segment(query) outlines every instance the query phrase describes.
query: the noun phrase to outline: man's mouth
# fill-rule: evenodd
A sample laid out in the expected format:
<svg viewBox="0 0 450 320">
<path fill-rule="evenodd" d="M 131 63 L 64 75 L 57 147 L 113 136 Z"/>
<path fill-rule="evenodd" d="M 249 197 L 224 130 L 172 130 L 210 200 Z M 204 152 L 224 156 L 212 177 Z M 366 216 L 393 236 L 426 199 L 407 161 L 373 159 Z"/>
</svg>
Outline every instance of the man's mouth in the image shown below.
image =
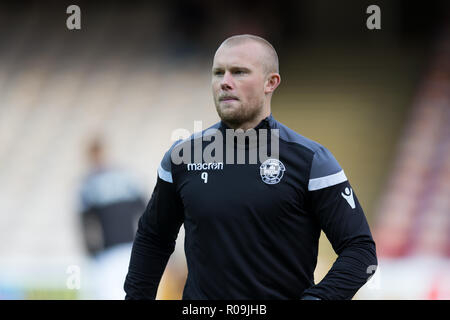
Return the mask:
<svg viewBox="0 0 450 320">
<path fill-rule="evenodd" d="M 236 97 L 232 96 L 223 96 L 225 97 L 220 97 L 219 100 L 221 102 L 233 101 L 237 101 L 240 100 Z"/>
</svg>

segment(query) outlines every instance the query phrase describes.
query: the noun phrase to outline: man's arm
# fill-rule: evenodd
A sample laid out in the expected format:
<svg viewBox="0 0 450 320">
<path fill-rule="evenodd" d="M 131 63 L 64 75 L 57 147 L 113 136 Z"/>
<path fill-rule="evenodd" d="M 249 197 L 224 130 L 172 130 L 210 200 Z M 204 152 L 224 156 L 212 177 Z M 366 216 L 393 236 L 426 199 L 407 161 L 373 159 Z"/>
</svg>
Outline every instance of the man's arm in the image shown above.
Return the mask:
<svg viewBox="0 0 450 320">
<path fill-rule="evenodd" d="M 376 249 L 369 227 L 362 208 L 342 169 L 329 151 L 323 148 L 315 154 L 312 166 L 309 187 L 310 204 L 313 212 L 338 256 L 332 267 L 321 282 L 304 291 L 303 295 L 317 297 L 321 299 L 351 299 L 366 282 L 377 264 Z"/>
<path fill-rule="evenodd" d="M 124 287 L 126 294 L 125 299 L 155 299 L 159 283 L 170 256 L 173 252 L 175 248 L 175 243 L 178 233 L 180 227 L 183 222 L 183 207 L 180 199 L 176 192 L 172 179 L 170 168 L 170 159 L 166 155 L 158 170 L 158 179 L 151 198 L 144 213 L 139 220 L 138 227 L 132 250 L 129 268 Z"/>
</svg>

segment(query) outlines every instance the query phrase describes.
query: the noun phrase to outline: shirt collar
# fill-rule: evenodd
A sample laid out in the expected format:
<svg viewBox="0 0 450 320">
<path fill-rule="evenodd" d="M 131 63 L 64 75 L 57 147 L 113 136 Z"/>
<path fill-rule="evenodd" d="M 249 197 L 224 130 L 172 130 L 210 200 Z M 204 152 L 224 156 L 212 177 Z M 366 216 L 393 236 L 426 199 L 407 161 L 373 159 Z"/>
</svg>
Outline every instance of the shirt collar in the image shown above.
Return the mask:
<svg viewBox="0 0 450 320">
<path fill-rule="evenodd" d="M 259 122 L 259 124 L 255 127 L 253 129 L 257 130 L 262 128 L 269 129 L 274 127 L 275 120 L 273 117 L 272 113 L 270 113 L 270 115 Z M 221 121 L 220 122 L 220 128 L 225 129 L 231 129 L 225 122 Z"/>
</svg>

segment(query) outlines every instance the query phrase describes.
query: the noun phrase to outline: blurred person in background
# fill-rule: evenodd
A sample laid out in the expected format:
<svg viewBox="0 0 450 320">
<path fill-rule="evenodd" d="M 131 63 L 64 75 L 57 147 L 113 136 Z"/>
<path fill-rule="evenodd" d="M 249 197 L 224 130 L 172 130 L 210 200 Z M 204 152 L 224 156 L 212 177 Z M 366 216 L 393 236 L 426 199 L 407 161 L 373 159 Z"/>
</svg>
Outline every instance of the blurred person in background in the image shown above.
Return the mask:
<svg viewBox="0 0 450 320">
<path fill-rule="evenodd" d="M 377 264 L 375 245 L 363 211 L 342 169 L 330 151 L 321 145 L 298 134 L 274 119 L 271 113 L 271 97 L 280 82 L 277 53 L 270 43 L 260 37 L 248 35 L 230 37 L 222 43 L 215 53 L 212 71 L 212 88 L 215 105 L 221 121 L 198 135 L 175 142 L 165 155 L 158 169 L 157 183 L 144 214 L 140 219 L 125 283 L 126 299 L 155 299 L 159 283 L 169 258 L 173 251 L 180 226 L 184 223 L 185 235 L 185 250 L 188 272 L 182 299 L 351 299 L 370 277 Z M 194 145 L 200 145 L 204 154 L 208 132 L 220 132 L 223 138 L 227 130 L 254 129 L 257 139 L 261 139 L 261 129 L 278 131 L 275 135 L 279 141 L 279 156 L 255 164 L 228 162 L 200 163 L 196 161 L 175 163 L 174 158 L 188 150 L 195 154 Z M 314 272 L 317 261 L 319 237 L 323 229 L 338 256 L 331 269 L 320 283 L 314 284 Z M 223 158 L 228 160 L 225 153 L 255 148 L 248 141 L 241 145 L 225 145 Z M 269 146 L 272 135 L 268 132 L 265 141 Z"/>
<path fill-rule="evenodd" d="M 89 172 L 82 183 L 80 194 L 81 206 L 80 217 L 83 233 L 83 238 L 86 251 L 94 262 L 94 277 L 90 280 L 95 282 L 95 297 L 102 299 L 123 299 L 124 293 L 122 288 L 123 280 L 126 274 L 126 266 L 131 250 L 131 246 L 137 227 L 137 222 L 145 207 L 145 203 L 139 185 L 131 175 L 126 170 L 110 165 L 106 159 L 104 143 L 100 137 L 94 137 L 87 147 L 87 158 L 89 165 Z M 122 281 L 117 278 L 122 276 Z"/>
</svg>

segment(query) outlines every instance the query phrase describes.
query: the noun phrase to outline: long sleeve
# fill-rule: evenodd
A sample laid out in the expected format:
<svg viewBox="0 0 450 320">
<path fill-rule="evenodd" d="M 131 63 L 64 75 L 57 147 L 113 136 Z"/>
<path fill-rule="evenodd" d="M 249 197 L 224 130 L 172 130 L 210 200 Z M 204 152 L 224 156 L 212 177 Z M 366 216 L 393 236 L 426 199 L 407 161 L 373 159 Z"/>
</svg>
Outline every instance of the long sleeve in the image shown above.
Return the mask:
<svg viewBox="0 0 450 320">
<path fill-rule="evenodd" d="M 158 170 L 158 177 L 157 182 L 150 200 L 145 211 L 139 221 L 138 228 L 133 245 L 129 267 L 124 286 L 126 294 L 125 299 L 155 299 L 159 283 L 170 256 L 173 252 L 175 247 L 175 243 L 180 227 L 183 222 L 183 207 L 180 199 L 176 192 L 170 171 L 170 166 L 167 161 L 167 157 L 164 158 Z"/>
<path fill-rule="evenodd" d="M 351 299 L 366 282 L 372 274 L 377 265 L 376 248 L 363 210 L 352 188 L 343 171 L 335 159 L 327 149 L 323 148 L 315 154 L 311 170 L 311 178 L 309 182 L 309 194 L 312 211 L 326 235 L 338 257 L 332 267 L 322 281 L 304 291 L 303 296 L 307 295 L 332 300 Z"/>
</svg>

